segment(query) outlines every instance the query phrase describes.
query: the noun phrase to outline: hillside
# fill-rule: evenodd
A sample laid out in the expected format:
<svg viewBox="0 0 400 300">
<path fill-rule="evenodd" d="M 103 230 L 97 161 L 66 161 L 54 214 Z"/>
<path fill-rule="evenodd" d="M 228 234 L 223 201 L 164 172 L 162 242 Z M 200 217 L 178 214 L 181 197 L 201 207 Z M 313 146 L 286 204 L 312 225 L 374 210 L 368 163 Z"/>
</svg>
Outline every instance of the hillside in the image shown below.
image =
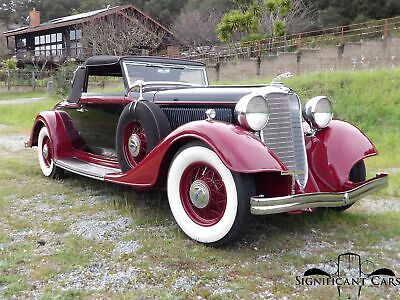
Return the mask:
<svg viewBox="0 0 400 300">
<path fill-rule="evenodd" d="M 365 132 L 377 145 L 382 155 L 376 161 L 373 165 L 374 168 L 387 168 L 395 165 L 400 167 L 400 155 L 396 149 L 397 144 L 400 136 L 400 94 L 399 90 L 400 76 L 400 69 L 394 69 L 359 71 L 347 71 L 316 73 L 300 76 L 296 76 L 284 80 L 285 85 L 289 86 L 298 93 L 303 103 L 313 96 L 324 95 L 328 96 L 333 102 L 334 114 L 334 118 L 342 119 L 354 124 Z M 265 84 L 271 81 L 270 77 L 264 79 L 241 81 L 239 84 Z M 217 84 L 225 84 L 226 82 L 220 83 Z M 238 84 L 233 82 L 229 84 Z"/>
<path fill-rule="evenodd" d="M 325 95 L 330 97 L 333 103 L 334 109 L 334 117 L 351 122 L 364 131 L 376 144 L 380 152 L 380 156 L 373 160 L 372 166 L 377 169 L 382 168 L 387 168 L 395 166 L 400 166 L 400 155 L 397 150 L 398 140 L 400 136 L 400 109 L 399 105 L 400 101 L 399 87 L 400 79 L 400 69 L 354 72 L 321 73 L 298 77 L 294 77 L 284 82 L 298 92 L 303 101 L 313 96 L 320 95 Z"/>
</svg>

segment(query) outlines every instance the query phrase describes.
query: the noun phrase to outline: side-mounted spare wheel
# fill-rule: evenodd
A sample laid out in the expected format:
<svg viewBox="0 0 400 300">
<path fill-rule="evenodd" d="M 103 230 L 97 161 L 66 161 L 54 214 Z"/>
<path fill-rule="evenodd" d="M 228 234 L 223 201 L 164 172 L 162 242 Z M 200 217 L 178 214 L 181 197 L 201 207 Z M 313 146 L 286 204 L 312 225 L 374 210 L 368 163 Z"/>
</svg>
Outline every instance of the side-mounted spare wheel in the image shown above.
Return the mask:
<svg viewBox="0 0 400 300">
<path fill-rule="evenodd" d="M 249 200 L 255 193 L 255 186 L 251 175 L 234 173 L 227 168 L 215 152 L 199 142 L 192 142 L 181 148 L 175 156 L 172 162 L 168 173 L 167 184 L 168 199 L 172 213 L 177 223 L 187 236 L 202 243 L 217 246 L 226 244 L 236 239 L 246 224 L 250 212 Z"/>
<path fill-rule="evenodd" d="M 117 127 L 116 144 L 116 149 L 119 162 L 122 171 L 125 172 L 133 168 L 141 162 L 151 150 L 156 147 L 159 142 L 171 132 L 171 128 L 168 119 L 159 106 L 151 102 L 145 101 L 139 101 L 137 102 L 133 102 L 125 107 L 120 116 Z"/>
<path fill-rule="evenodd" d="M 63 175 L 63 170 L 55 165 L 54 160 L 54 147 L 46 126 L 43 126 L 39 132 L 38 137 L 38 158 L 40 167 L 42 172 L 44 176 L 53 178 L 57 178 Z"/>
</svg>

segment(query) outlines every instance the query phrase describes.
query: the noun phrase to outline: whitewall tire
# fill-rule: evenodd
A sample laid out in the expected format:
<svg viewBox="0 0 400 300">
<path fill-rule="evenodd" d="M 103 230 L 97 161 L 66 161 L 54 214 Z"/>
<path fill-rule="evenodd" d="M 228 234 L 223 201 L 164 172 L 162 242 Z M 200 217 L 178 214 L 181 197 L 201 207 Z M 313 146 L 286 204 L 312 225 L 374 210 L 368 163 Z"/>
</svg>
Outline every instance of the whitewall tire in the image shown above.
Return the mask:
<svg viewBox="0 0 400 300">
<path fill-rule="evenodd" d="M 44 176 L 49 177 L 56 178 L 62 174 L 62 169 L 56 166 L 54 162 L 54 148 L 47 129 L 44 125 L 40 131 L 38 137 L 38 158 L 40 167 L 42 172 Z"/>
<path fill-rule="evenodd" d="M 168 199 L 172 213 L 177 223 L 187 236 L 199 242 L 219 246 L 232 241 L 238 236 L 249 214 L 249 206 L 250 196 L 254 195 L 254 184 L 252 178 L 248 175 L 232 173 L 223 163 L 215 152 L 198 142 L 194 142 L 183 147 L 175 156 L 171 164 L 168 175 L 167 183 Z"/>
</svg>

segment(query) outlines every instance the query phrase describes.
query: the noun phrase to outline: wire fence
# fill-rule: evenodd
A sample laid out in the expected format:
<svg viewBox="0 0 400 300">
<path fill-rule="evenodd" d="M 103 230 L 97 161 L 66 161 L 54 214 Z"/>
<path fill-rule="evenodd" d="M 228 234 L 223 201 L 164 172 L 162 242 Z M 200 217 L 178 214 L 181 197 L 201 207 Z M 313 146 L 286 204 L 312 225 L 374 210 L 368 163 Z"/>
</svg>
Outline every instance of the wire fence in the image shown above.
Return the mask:
<svg viewBox="0 0 400 300">
<path fill-rule="evenodd" d="M 52 74 L 48 71 L 21 70 L 0 70 L 0 87 L 7 87 L 8 91 L 13 87 L 25 86 L 29 86 L 33 89 L 46 87 L 48 82 L 51 75 Z"/>
<path fill-rule="evenodd" d="M 397 17 L 354 24 L 304 32 L 255 41 L 238 43 L 227 45 L 208 47 L 198 47 L 190 50 L 178 52 L 174 55 L 170 55 L 169 57 L 183 58 L 193 60 L 201 61 L 210 66 L 215 66 L 222 62 L 226 62 L 238 59 L 257 59 L 261 60 L 263 57 L 276 55 L 280 53 L 286 53 L 295 52 L 305 48 L 312 49 L 317 49 L 321 47 L 345 45 L 347 43 L 358 42 L 368 40 L 384 39 L 395 36 L 400 36 L 400 16 Z M 0 70 L 0 86 L 2 89 L 22 86 L 36 88 L 41 88 L 46 87 L 48 82 L 56 73 L 49 71 L 23 70 Z M 66 53 L 63 48 L 60 53 L 53 53 L 51 49 L 43 53 L 24 53 L 32 62 L 32 57 L 38 60 L 54 60 L 57 55 L 64 59 Z M 55 80 L 60 77 L 69 82 L 72 73 L 70 74 L 63 74 L 56 76 Z M 86 51 L 80 51 L 81 60 L 84 60 Z M 61 65 L 64 60 L 56 60 Z M 164 56 L 157 53 L 153 53 L 153 55 Z"/>
<path fill-rule="evenodd" d="M 310 31 L 255 41 L 239 43 L 229 45 L 209 47 L 200 47 L 180 53 L 177 57 L 200 61 L 210 64 L 215 64 L 222 61 L 229 61 L 233 59 L 258 58 L 265 56 L 276 55 L 279 53 L 292 52 L 298 51 L 302 48 L 318 48 L 322 46 L 334 46 L 343 45 L 347 43 L 364 41 L 365 40 L 384 39 L 393 36 L 399 35 L 400 25 L 400 16 L 397 17 L 371 21 L 355 24 Z"/>
</svg>

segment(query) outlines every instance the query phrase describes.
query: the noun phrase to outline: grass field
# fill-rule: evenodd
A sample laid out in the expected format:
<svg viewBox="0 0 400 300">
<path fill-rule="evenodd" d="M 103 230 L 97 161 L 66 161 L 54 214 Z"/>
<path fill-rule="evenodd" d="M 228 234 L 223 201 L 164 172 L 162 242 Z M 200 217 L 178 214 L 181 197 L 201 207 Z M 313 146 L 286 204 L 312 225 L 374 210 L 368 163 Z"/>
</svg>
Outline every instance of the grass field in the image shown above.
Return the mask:
<svg viewBox="0 0 400 300">
<path fill-rule="evenodd" d="M 254 218 L 242 240 L 224 249 L 209 248 L 193 242 L 184 236 L 173 220 L 164 194 L 160 192 L 136 193 L 131 189 L 99 182 L 70 174 L 61 180 L 50 180 L 42 176 L 38 167 L 35 149 L 24 149 L 23 145 L 37 111 L 52 108 L 58 99 L 48 99 L 35 103 L 0 106 L 0 226 L 0 298 L 75 299 L 87 298 L 92 299 L 155 299 L 335 299 L 338 291 L 332 287 L 306 287 L 296 285 L 295 278 L 309 268 L 336 259 L 340 253 L 352 251 L 375 263 L 376 267 L 387 267 L 399 275 L 400 269 L 398 250 L 400 245 L 399 158 L 396 148 L 400 130 L 400 117 L 396 81 L 400 83 L 400 70 L 353 73 L 349 72 L 309 75 L 288 80 L 287 84 L 297 90 L 303 99 L 315 95 L 325 94 L 333 99 L 336 117 L 355 123 L 373 138 L 381 154 L 367 163 L 371 171 L 392 169 L 390 189 L 362 200 L 349 210 L 341 214 L 324 211 L 299 215 L 280 215 Z M 398 299 L 399 287 L 376 288 L 364 287 L 361 293 L 363 299 Z"/>
<path fill-rule="evenodd" d="M 46 93 L 41 89 L 39 89 L 35 91 L 25 92 L 0 92 L 0 101 L 2 100 L 6 100 L 24 98 L 34 98 L 45 97 L 46 95 Z"/>
</svg>

